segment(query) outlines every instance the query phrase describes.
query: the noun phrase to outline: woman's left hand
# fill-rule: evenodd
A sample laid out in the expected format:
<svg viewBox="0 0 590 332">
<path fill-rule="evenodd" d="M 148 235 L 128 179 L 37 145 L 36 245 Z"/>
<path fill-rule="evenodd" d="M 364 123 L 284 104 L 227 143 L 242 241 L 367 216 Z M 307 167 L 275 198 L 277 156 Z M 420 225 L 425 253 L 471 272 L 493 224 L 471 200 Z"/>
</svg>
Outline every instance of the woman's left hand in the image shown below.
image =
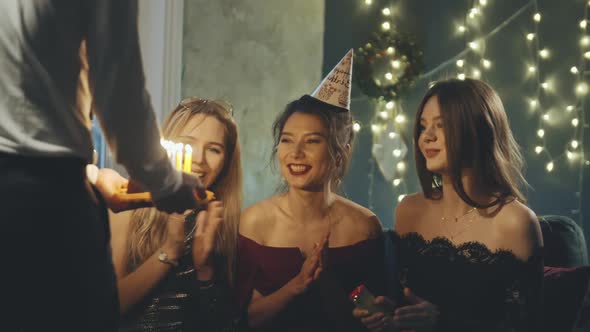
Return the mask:
<svg viewBox="0 0 590 332">
<path fill-rule="evenodd" d="M 409 305 L 398 308 L 394 312 L 393 322 L 397 329 L 402 331 L 427 332 L 434 331 L 437 321 L 438 321 L 439 311 L 437 306 L 415 295 L 409 288 L 404 288 L 404 295 Z"/>
<path fill-rule="evenodd" d="M 90 182 L 95 185 L 95 186 L 102 195 L 109 208 L 110 208 L 115 212 L 120 212 L 126 208 L 112 198 L 119 191 L 127 186 L 129 181 L 120 175 L 119 173 L 112 169 L 106 168 L 99 169 L 94 165 L 88 165 L 86 169 L 87 171 L 87 176 Z"/>
<path fill-rule="evenodd" d="M 393 324 L 392 317 L 389 312 L 377 312 L 372 314 L 367 310 L 356 307 L 353 311 L 353 317 L 359 319 L 368 330 L 372 332 L 377 332 L 396 331 Z M 373 300 L 373 304 L 393 309 L 395 305 L 394 301 L 386 297 L 382 296 L 378 296 Z"/>
<path fill-rule="evenodd" d="M 222 202 L 218 201 L 214 201 L 209 203 L 206 211 L 199 212 L 197 219 L 197 225 L 193 241 L 192 252 L 194 265 L 197 272 L 197 278 L 200 280 L 211 280 L 213 277 L 213 268 L 210 263 L 210 257 L 215 248 L 218 230 L 223 222 L 223 214 L 224 210 Z"/>
<path fill-rule="evenodd" d="M 125 189 L 129 185 L 129 181 L 113 169 L 105 168 L 99 169 L 94 165 L 87 165 L 87 176 L 89 181 L 96 187 L 103 197 L 108 208 L 109 208 L 116 213 L 124 211 L 146 207 L 151 207 L 153 204 L 149 201 L 142 200 L 136 201 L 122 201 L 115 198 L 117 193 Z"/>
</svg>

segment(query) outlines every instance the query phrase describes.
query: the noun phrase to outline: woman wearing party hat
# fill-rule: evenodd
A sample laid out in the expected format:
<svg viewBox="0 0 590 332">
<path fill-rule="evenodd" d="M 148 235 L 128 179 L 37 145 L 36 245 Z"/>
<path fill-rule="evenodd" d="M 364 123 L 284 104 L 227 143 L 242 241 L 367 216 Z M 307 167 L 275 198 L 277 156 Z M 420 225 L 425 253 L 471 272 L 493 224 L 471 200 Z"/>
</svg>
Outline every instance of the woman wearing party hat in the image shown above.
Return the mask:
<svg viewBox="0 0 590 332">
<path fill-rule="evenodd" d="M 352 116 L 350 110 L 350 89 L 352 62 L 351 49 L 311 95 L 306 95 L 288 104 L 283 112 L 279 114 L 273 126 L 274 141 L 273 158 L 278 163 L 284 184 L 281 192 L 250 207 L 243 213 L 240 221 L 238 283 L 243 301 L 247 304 L 249 325 L 256 330 L 273 331 L 348 331 L 364 328 L 351 316 L 352 305 L 346 295 L 361 283 L 375 292 L 383 291 L 383 253 L 380 222 L 374 213 L 336 193 L 349 165 L 354 137 Z"/>
</svg>

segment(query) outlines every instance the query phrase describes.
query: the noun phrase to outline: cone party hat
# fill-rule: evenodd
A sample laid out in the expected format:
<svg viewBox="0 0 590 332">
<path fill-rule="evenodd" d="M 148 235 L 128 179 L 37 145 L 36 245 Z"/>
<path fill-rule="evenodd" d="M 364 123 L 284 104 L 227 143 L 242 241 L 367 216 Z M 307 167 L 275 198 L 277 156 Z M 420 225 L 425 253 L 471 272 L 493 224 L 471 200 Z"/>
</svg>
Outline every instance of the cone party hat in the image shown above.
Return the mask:
<svg viewBox="0 0 590 332">
<path fill-rule="evenodd" d="M 350 111 L 351 80 L 352 74 L 353 51 L 352 48 L 329 73 L 312 93 L 310 97 L 335 108 L 336 111 L 341 112 Z"/>
</svg>

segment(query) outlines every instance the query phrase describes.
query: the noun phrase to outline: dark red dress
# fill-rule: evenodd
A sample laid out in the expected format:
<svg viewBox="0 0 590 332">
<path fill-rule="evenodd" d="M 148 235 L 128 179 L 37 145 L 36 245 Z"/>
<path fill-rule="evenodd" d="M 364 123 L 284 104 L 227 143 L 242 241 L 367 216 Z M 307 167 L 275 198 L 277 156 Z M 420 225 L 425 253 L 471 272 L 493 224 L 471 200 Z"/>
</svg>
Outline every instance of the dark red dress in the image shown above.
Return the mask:
<svg viewBox="0 0 590 332">
<path fill-rule="evenodd" d="M 383 294 L 385 279 L 383 237 L 368 239 L 349 246 L 328 248 L 327 253 L 327 268 L 318 281 L 303 294 L 296 298 L 264 328 L 259 331 L 366 331 L 352 315 L 353 304 L 348 300 L 348 295 L 357 285 L 364 284 L 374 294 Z M 251 239 L 239 236 L 239 248 L 238 285 L 242 303 L 247 304 L 254 288 L 264 295 L 268 295 L 278 290 L 298 274 L 305 259 L 297 247 L 272 247 L 261 245 Z"/>
</svg>

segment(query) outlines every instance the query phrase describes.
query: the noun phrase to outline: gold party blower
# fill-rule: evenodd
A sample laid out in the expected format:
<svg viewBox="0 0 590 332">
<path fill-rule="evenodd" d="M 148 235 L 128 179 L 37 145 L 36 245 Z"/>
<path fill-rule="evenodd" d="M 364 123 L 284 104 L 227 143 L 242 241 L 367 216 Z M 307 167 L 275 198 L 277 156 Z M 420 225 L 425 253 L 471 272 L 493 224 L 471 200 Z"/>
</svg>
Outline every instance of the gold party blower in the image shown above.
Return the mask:
<svg viewBox="0 0 590 332">
<path fill-rule="evenodd" d="M 123 206 L 129 205 L 140 206 L 149 206 L 153 205 L 151 194 L 142 190 L 139 186 L 130 180 L 128 184 L 120 188 L 117 193 L 114 194 L 112 199 Z M 188 144 L 177 143 L 166 140 L 161 140 L 161 144 L 166 150 L 168 157 L 175 166 L 176 169 L 191 174 L 192 154 L 192 147 Z M 206 191 L 206 197 L 201 197 L 197 194 L 194 195 L 199 204 L 205 204 L 216 199 L 214 193 L 210 191 Z"/>
</svg>

